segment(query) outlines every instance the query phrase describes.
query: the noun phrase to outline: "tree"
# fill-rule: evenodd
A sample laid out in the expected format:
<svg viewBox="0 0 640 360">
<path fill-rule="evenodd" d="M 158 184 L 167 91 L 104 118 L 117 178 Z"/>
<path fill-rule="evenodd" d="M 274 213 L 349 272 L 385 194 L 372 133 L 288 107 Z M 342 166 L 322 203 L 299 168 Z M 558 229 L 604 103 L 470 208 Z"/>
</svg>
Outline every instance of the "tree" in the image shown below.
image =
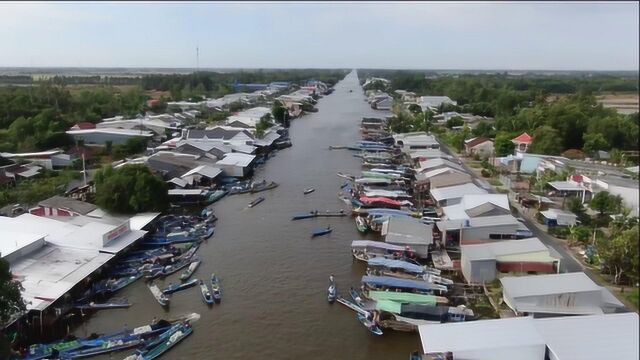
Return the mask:
<svg viewBox="0 0 640 360">
<path fill-rule="evenodd" d="M 584 141 L 584 145 L 583 149 L 585 153 L 592 155 L 599 150 L 606 150 L 610 149 L 610 145 L 601 133 L 585 133 L 583 136 Z"/>
<path fill-rule="evenodd" d="M 492 124 L 488 122 L 484 121 L 481 121 L 472 132 L 474 136 L 480 137 L 493 138 L 496 134 L 495 130 Z"/>
<path fill-rule="evenodd" d="M 275 121 L 281 124 L 285 124 L 288 119 L 288 112 L 286 108 L 281 102 L 276 100 L 273 104 L 272 106 L 271 113 Z"/>
<path fill-rule="evenodd" d="M 106 167 L 97 171 L 94 178 L 96 186 L 96 204 L 105 209 L 117 213 L 130 213 L 150 211 L 161 211 L 167 208 L 169 203 L 168 194 L 168 186 L 161 178 L 154 176 L 146 166 L 142 165 L 127 165 L 117 169 L 110 167 Z"/>
<path fill-rule="evenodd" d="M 26 306 L 21 296 L 21 292 L 23 289 L 20 282 L 14 281 L 10 269 L 9 263 L 0 257 L 0 323 L 5 324 L 13 315 L 22 313 L 26 310 Z M 8 342 L 1 331 L 0 334 L 0 358 L 8 359 L 11 352 L 9 340 Z"/>
<path fill-rule="evenodd" d="M 620 212 L 622 209 L 622 198 L 618 195 L 613 195 L 605 191 L 601 191 L 603 192 L 596 193 L 594 197 L 590 200 L 590 207 L 593 209 L 599 211 L 600 215 L 609 214 L 614 214 Z"/>
<path fill-rule="evenodd" d="M 454 127 L 463 126 L 464 124 L 464 120 L 459 116 L 455 116 L 446 121 L 446 126 L 450 129 Z"/>
<path fill-rule="evenodd" d="M 506 156 L 513 153 L 515 148 L 515 144 L 511 140 L 512 137 L 505 133 L 500 133 L 496 135 L 494 147 L 496 156 Z"/>
<path fill-rule="evenodd" d="M 558 131 L 552 127 L 547 125 L 545 125 L 536 129 L 533 133 L 533 142 L 531 146 L 531 149 L 533 153 L 545 154 L 550 155 L 556 155 L 562 152 L 562 139 Z"/>
<path fill-rule="evenodd" d="M 618 236 L 616 236 L 611 239 L 604 239 L 599 242 L 598 247 L 599 256 L 604 260 L 604 268 L 613 272 L 615 284 L 620 284 L 625 278 L 630 280 L 633 285 L 638 282 L 638 269 L 640 265 L 639 260 L 639 227 L 637 225 L 632 228 L 623 232 Z"/>
</svg>

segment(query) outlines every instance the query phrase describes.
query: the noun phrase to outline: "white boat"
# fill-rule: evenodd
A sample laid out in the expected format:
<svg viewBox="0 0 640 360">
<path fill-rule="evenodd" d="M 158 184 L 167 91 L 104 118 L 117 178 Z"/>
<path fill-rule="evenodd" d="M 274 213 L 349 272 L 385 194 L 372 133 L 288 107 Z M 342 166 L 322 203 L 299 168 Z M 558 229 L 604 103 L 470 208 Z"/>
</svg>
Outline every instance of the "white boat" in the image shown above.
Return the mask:
<svg viewBox="0 0 640 360">
<path fill-rule="evenodd" d="M 193 274 L 201 262 L 200 260 L 196 260 L 191 263 L 187 269 L 181 274 L 180 279 L 181 281 L 185 281 L 189 279 Z"/>
<path fill-rule="evenodd" d="M 152 283 L 148 285 L 148 287 L 154 297 L 158 302 L 162 306 L 168 306 L 170 301 L 168 297 L 166 296 L 158 286 Z"/>
</svg>

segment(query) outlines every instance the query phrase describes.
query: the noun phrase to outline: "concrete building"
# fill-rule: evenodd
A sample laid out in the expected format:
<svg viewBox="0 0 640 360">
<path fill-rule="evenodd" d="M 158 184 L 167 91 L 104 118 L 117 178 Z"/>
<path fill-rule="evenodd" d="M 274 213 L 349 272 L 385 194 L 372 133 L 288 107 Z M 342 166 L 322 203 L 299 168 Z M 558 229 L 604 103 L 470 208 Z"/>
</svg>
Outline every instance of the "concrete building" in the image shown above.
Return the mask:
<svg viewBox="0 0 640 360">
<path fill-rule="evenodd" d="M 252 155 L 237 153 L 226 154 L 223 159 L 218 161 L 215 165 L 216 167 L 220 168 L 225 176 L 243 178 L 251 175 L 253 169 L 254 161 L 256 156 Z"/>
<path fill-rule="evenodd" d="M 468 283 L 481 283 L 494 281 L 500 272 L 507 273 L 556 273 L 559 269 L 559 260 L 551 255 L 549 249 L 537 237 L 528 239 L 503 241 L 461 246 L 461 267 L 463 276 Z"/>
<path fill-rule="evenodd" d="M 640 356 L 639 345 L 638 314 L 634 313 L 593 315 L 536 319 L 529 317 L 522 317 L 439 324 L 430 324 L 418 326 L 424 360 L 448 359 L 481 360 L 599 360 L 603 359 L 634 360 Z"/>
<path fill-rule="evenodd" d="M 540 317 L 571 315 L 587 315 L 619 312 L 625 310 L 624 305 L 607 289 L 598 285 L 583 272 L 552 274 L 515 277 L 504 277 L 500 279 L 503 289 L 503 300 L 516 315 Z"/>
<path fill-rule="evenodd" d="M 488 158 L 494 154 L 494 142 L 487 138 L 481 137 L 477 137 L 464 141 L 464 150 L 467 155 L 477 155 L 484 159 Z"/>
</svg>

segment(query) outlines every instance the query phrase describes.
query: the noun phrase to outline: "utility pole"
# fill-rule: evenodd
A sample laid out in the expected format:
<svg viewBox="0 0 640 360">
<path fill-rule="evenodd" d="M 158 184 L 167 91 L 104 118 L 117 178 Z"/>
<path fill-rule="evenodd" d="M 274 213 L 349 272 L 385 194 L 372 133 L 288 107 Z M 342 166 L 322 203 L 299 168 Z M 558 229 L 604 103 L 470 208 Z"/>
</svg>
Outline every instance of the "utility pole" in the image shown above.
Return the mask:
<svg viewBox="0 0 640 360">
<path fill-rule="evenodd" d="M 196 73 L 199 72 L 199 47 L 197 44 L 196 49 Z"/>
</svg>

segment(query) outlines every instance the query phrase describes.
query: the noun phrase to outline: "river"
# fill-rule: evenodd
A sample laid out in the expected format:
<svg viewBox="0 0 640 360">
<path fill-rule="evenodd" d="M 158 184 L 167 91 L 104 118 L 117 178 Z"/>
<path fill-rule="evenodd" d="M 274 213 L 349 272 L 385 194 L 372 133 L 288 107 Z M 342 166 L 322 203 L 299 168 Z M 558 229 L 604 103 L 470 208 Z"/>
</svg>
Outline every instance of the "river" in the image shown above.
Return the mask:
<svg viewBox="0 0 640 360">
<path fill-rule="evenodd" d="M 385 112 L 372 110 L 364 98 L 355 70 L 336 85 L 334 93 L 319 100 L 317 113 L 308 114 L 292 122 L 290 131 L 293 147 L 280 151 L 255 173 L 254 180 L 273 180 L 281 184 L 279 188 L 259 194 L 267 199 L 253 209 L 246 205 L 257 195 L 235 195 L 224 198 L 212 206 L 219 218 L 214 236 L 202 245 L 198 253 L 203 262 L 194 276 L 207 278 L 214 270 L 222 280 L 223 301 L 209 309 L 202 301 L 197 287 L 172 295 L 170 312 L 166 312 L 155 302 L 143 281 L 137 281 L 116 296 L 128 298 L 134 305 L 128 309 L 98 312 L 76 331 L 76 335 L 87 335 L 93 332 L 115 332 L 127 324 L 129 328 L 149 323 L 153 317 L 164 318 L 192 312 L 201 313 L 201 319 L 193 324 L 195 333 L 165 355 L 164 359 L 336 359 L 407 359 L 410 351 L 420 348 L 417 334 L 389 332 L 380 337 L 371 334 L 357 321 L 355 313 L 338 303 L 331 305 L 325 300 L 329 274 L 335 275 L 339 291 L 347 294 L 348 286 L 359 286 L 365 267 L 363 263 L 351 261 L 350 240 L 365 238 L 358 233 L 351 217 L 290 221 L 292 214 L 313 210 L 337 210 L 345 206 L 337 197 L 342 179 L 336 176 L 337 172 L 359 173 L 361 161 L 348 150 L 328 150 L 329 145 L 346 145 L 359 140 L 359 123 L 363 116 L 379 116 Z M 330 225 L 335 230 L 328 236 L 311 239 L 310 234 L 314 228 Z M 303 190 L 311 186 L 316 188 L 315 192 L 305 196 Z M 125 353 L 116 353 L 112 359 L 122 359 Z M 179 273 L 166 280 L 178 281 Z"/>
</svg>

